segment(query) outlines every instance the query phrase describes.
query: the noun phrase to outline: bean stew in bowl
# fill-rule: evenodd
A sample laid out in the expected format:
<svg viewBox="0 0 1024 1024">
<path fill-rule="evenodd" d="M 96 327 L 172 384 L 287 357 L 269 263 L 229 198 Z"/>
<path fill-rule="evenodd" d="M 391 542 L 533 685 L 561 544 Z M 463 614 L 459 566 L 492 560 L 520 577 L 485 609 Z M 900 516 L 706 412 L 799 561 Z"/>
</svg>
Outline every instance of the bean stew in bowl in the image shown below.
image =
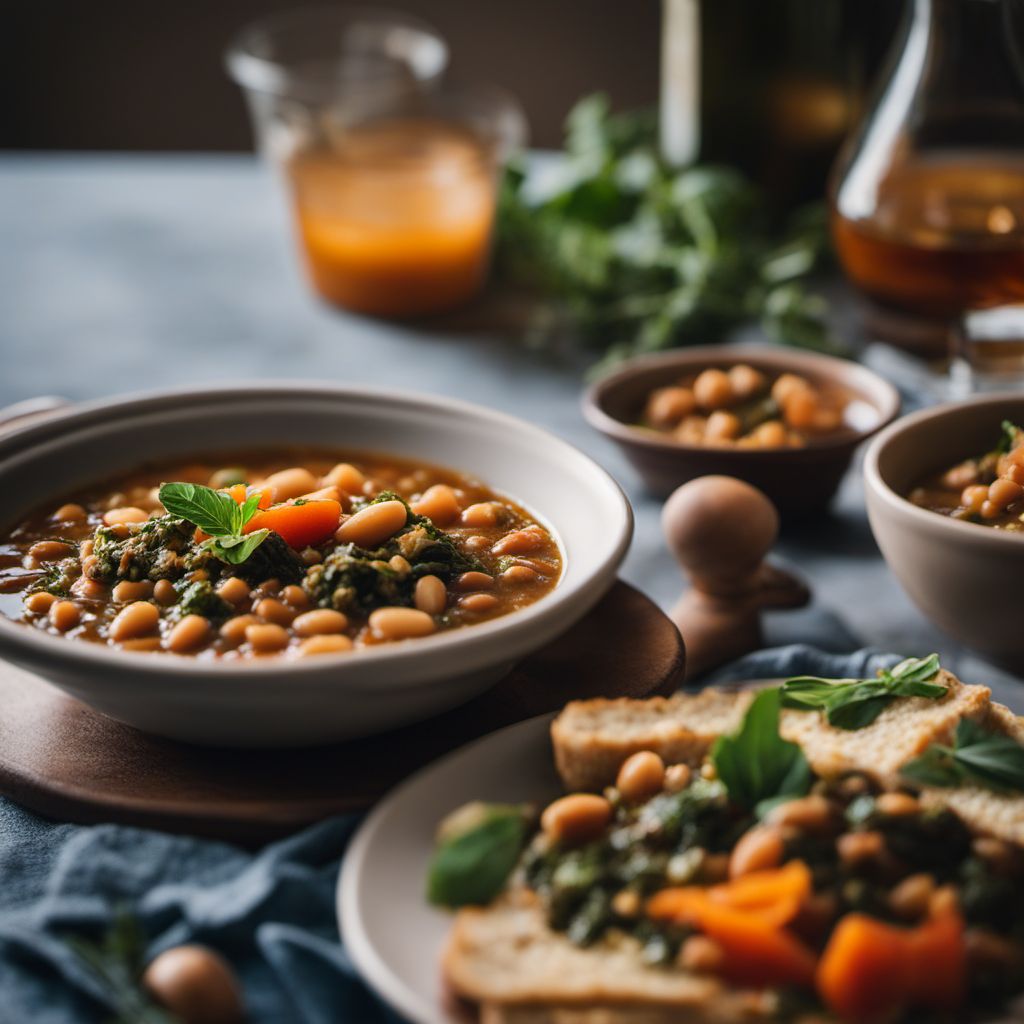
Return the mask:
<svg viewBox="0 0 1024 1024">
<path fill-rule="evenodd" d="M 309 745 L 361 736 L 424 719 L 476 696 L 584 617 L 614 582 L 631 537 L 632 514 L 620 487 L 587 456 L 537 427 L 506 415 L 449 399 L 363 388 L 296 383 L 171 391 L 90 403 L 0 436 L 0 657 L 30 670 L 101 712 L 144 731 L 199 744 L 258 747 Z"/>
<path fill-rule="evenodd" d="M 583 399 L 584 413 L 590 424 L 622 449 L 653 494 L 664 496 L 695 477 L 720 474 L 739 478 L 761 489 L 786 517 L 818 512 L 833 496 L 859 444 L 897 416 L 900 396 L 886 380 L 853 362 L 817 354 L 764 346 L 703 346 L 635 358 L 592 386 Z"/>
<path fill-rule="evenodd" d="M 0 550 L 0 611 L 37 629 L 132 650 L 231 659 L 283 654 L 306 657 L 420 637 L 489 620 L 528 605 L 556 586 L 562 559 L 553 536 L 523 508 L 474 479 L 451 470 L 381 456 L 299 450 L 275 455 L 244 453 L 213 461 L 178 463 L 148 468 L 39 510 L 15 527 Z"/>
<path fill-rule="evenodd" d="M 771 376 L 743 362 L 727 368 L 709 367 L 697 373 L 686 374 L 673 384 L 653 390 L 646 401 L 637 428 L 654 431 L 682 443 L 758 448 L 800 447 L 817 438 L 851 428 L 843 416 L 853 397 L 839 388 L 814 383 L 799 374 L 785 373 Z"/>
<path fill-rule="evenodd" d="M 999 440 L 986 452 L 958 462 L 941 472 L 929 477 L 911 491 L 909 497 L 914 504 L 954 519 L 970 522 L 1013 533 L 1024 533 L 1024 430 L 1009 420 L 1003 420 Z"/>
<path fill-rule="evenodd" d="M 959 642 L 982 653 L 989 660 L 1018 673 L 1024 671 L 1024 648 L 1014 624 L 1024 615 L 1024 596 L 1018 583 L 1024 570 L 1024 543 L 1022 539 L 1024 438 L 1018 425 L 1024 423 L 1024 397 L 1018 393 L 976 395 L 960 401 L 920 410 L 898 420 L 872 442 L 864 458 L 865 497 L 872 531 L 885 560 L 910 597 L 935 626 Z"/>
</svg>

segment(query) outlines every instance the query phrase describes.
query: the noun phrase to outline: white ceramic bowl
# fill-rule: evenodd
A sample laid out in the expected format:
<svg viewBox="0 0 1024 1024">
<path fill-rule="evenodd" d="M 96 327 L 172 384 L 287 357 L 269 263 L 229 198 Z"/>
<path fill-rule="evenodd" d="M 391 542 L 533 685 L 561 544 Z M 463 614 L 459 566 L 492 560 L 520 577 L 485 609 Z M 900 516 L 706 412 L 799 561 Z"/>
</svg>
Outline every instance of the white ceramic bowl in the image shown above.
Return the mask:
<svg viewBox="0 0 1024 1024">
<path fill-rule="evenodd" d="M 498 491 L 516 498 L 554 532 L 566 565 L 555 590 L 527 608 L 480 625 L 347 654 L 303 660 L 268 658 L 252 663 L 216 663 L 157 653 L 136 653 L 53 636 L 0 617 L 0 655 L 33 671 L 99 711 L 145 731 L 199 744 L 253 747 L 309 745 L 365 735 L 422 719 L 463 702 L 493 684 L 521 658 L 555 638 L 583 616 L 610 586 L 631 539 L 632 515 L 627 500 L 609 475 L 578 450 L 537 427 L 496 412 L 452 400 L 377 390 L 294 383 L 157 392 L 83 405 L 0 438 L 0 528 L 8 528 L 31 508 L 145 463 L 213 451 L 296 444 L 375 451 L 443 464 L 478 476 Z"/>
<path fill-rule="evenodd" d="M 922 410 L 894 422 L 871 443 L 864 460 L 865 494 L 872 532 L 888 565 L 918 607 L 943 632 L 982 653 L 996 663 L 1018 673 L 1024 673 L 1024 644 L 1017 630 L 1024 614 L 1024 598 L 1019 583 L 1024 573 L 1024 536 L 940 515 L 911 503 L 905 496 L 926 477 L 992 448 L 1000 433 L 1001 421 L 1024 421 L 1024 394 L 981 394 L 962 401 Z"/>
</svg>

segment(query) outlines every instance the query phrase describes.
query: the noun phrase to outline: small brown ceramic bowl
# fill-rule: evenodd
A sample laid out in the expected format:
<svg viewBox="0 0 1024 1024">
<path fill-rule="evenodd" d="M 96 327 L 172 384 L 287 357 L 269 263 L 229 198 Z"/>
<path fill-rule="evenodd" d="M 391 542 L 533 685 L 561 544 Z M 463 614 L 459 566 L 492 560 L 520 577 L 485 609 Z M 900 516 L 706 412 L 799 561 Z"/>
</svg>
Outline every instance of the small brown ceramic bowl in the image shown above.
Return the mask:
<svg viewBox="0 0 1024 1024">
<path fill-rule="evenodd" d="M 1024 641 L 1019 624 L 1024 620 L 1024 535 L 950 518 L 914 505 L 905 496 L 926 477 L 994 447 L 1003 419 L 1024 422 L 1024 393 L 981 396 L 917 412 L 893 424 L 873 441 L 864 458 L 867 508 L 873 532 L 887 564 L 925 615 L 944 632 L 1013 671 L 1024 672 Z"/>
<path fill-rule="evenodd" d="M 762 490 L 788 518 L 821 509 L 833 497 L 858 445 L 894 419 L 901 403 L 897 390 L 881 377 L 856 363 L 814 353 L 768 346 L 709 346 L 684 349 L 630 360 L 619 369 L 593 385 L 583 396 L 583 412 L 589 424 L 619 445 L 653 494 L 666 496 L 683 483 L 707 474 L 723 474 L 742 479 Z M 817 384 L 845 390 L 851 397 L 845 413 L 847 427 L 797 448 L 746 448 L 687 444 L 637 426 L 648 395 L 657 388 L 675 383 L 679 378 L 712 367 L 725 369 L 743 362 L 773 377 L 791 371 Z"/>
</svg>

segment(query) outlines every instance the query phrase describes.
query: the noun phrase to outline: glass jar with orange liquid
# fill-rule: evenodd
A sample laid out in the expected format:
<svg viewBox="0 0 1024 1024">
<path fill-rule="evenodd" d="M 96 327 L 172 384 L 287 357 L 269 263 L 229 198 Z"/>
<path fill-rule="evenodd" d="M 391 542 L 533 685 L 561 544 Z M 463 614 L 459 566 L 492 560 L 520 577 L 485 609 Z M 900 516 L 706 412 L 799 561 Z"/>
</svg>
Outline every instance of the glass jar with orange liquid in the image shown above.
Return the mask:
<svg viewBox="0 0 1024 1024">
<path fill-rule="evenodd" d="M 1020 305 L 1022 368 L 1024 364 L 1024 7 L 1019 0 L 909 0 L 906 24 L 883 89 L 863 127 L 848 144 L 834 173 L 831 193 L 833 234 L 839 259 L 849 280 L 883 313 L 874 320 L 894 341 L 916 339 L 917 347 L 944 353 L 970 311 Z"/>
<path fill-rule="evenodd" d="M 525 140 L 525 123 L 516 103 L 499 90 L 487 88 L 458 92 L 443 89 L 436 83 L 448 56 L 441 39 L 417 21 L 390 14 L 312 12 L 256 25 L 241 36 L 227 57 L 232 73 L 245 86 L 261 146 L 281 172 L 290 198 L 299 242 L 311 285 L 325 300 L 355 312 L 386 317 L 414 317 L 454 308 L 475 295 L 487 277 L 501 163 Z"/>
</svg>

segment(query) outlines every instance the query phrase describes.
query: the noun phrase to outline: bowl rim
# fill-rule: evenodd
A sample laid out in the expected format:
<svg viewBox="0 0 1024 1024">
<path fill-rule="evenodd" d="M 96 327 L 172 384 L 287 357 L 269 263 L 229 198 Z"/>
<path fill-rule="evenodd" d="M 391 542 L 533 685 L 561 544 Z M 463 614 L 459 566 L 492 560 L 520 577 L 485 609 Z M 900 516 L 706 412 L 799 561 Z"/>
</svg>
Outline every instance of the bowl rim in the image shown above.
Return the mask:
<svg viewBox="0 0 1024 1024">
<path fill-rule="evenodd" d="M 144 672 L 151 675 L 201 678 L 213 675 L 227 679 L 291 675 L 315 676 L 328 668 L 336 671 L 356 659 L 382 668 L 466 646 L 486 651 L 490 637 L 511 632 L 529 635 L 535 621 L 548 618 L 584 595 L 594 582 L 617 570 L 631 543 L 634 524 L 633 510 L 623 490 L 607 470 L 575 445 L 541 427 L 511 415 L 458 399 L 398 389 L 357 385 L 335 385 L 311 380 L 249 381 L 137 391 L 86 401 L 0 434 L 0 472 L 7 458 L 28 453 L 35 444 L 56 439 L 80 426 L 91 425 L 109 418 L 112 411 L 129 415 L 175 408 L 190 402 L 207 403 L 217 398 L 249 403 L 254 397 L 288 399 L 301 396 L 341 401 L 372 399 L 375 404 L 396 403 L 411 409 L 445 413 L 478 422 L 482 420 L 534 438 L 539 450 L 554 450 L 587 466 L 603 489 L 616 523 L 608 551 L 586 576 L 567 588 L 561 579 L 552 590 L 528 606 L 468 628 L 451 630 L 402 642 L 309 658 L 271 658 L 225 662 L 184 657 L 165 652 L 133 652 L 93 643 L 74 642 L 36 630 L 0 614 L 0 655 L 7 648 L 28 648 L 38 660 Z M 459 672 L 482 667 L 499 659 L 476 656 L 471 665 L 458 665 Z M 402 686 L 384 675 L 371 684 L 376 688 Z"/>
<path fill-rule="evenodd" d="M 740 461 L 751 458 L 798 459 L 810 452 L 821 453 L 854 447 L 889 426 L 899 414 L 902 401 L 898 390 L 880 374 L 862 364 L 821 353 L 757 343 L 694 346 L 634 357 L 589 386 L 582 396 L 582 412 L 590 426 L 612 439 L 663 453 L 692 456 L 713 454 L 716 459 Z M 841 375 L 851 375 L 874 388 L 883 396 L 879 402 L 865 397 L 878 413 L 878 422 L 864 430 L 849 430 L 815 439 L 800 447 L 744 448 L 691 444 L 663 438 L 653 432 L 649 434 L 616 418 L 605 410 L 604 401 L 612 389 L 643 371 L 724 360 L 732 362 L 745 361 L 778 369 L 802 367 L 835 381 Z"/>
<path fill-rule="evenodd" d="M 925 532 L 953 530 L 952 536 L 968 540 L 973 537 L 976 544 L 997 544 L 1023 545 L 1024 539 L 1008 531 L 986 528 L 980 524 L 949 518 L 916 505 L 889 485 L 881 473 L 879 462 L 884 450 L 896 437 L 922 423 L 947 417 L 983 406 L 1000 404 L 1011 401 L 1024 405 L 1024 393 L 1007 391 L 982 394 L 933 406 L 905 415 L 889 425 L 872 440 L 864 455 L 863 474 L 868 493 L 873 494 L 897 515 L 908 516 L 910 522 L 919 524 Z"/>
</svg>

